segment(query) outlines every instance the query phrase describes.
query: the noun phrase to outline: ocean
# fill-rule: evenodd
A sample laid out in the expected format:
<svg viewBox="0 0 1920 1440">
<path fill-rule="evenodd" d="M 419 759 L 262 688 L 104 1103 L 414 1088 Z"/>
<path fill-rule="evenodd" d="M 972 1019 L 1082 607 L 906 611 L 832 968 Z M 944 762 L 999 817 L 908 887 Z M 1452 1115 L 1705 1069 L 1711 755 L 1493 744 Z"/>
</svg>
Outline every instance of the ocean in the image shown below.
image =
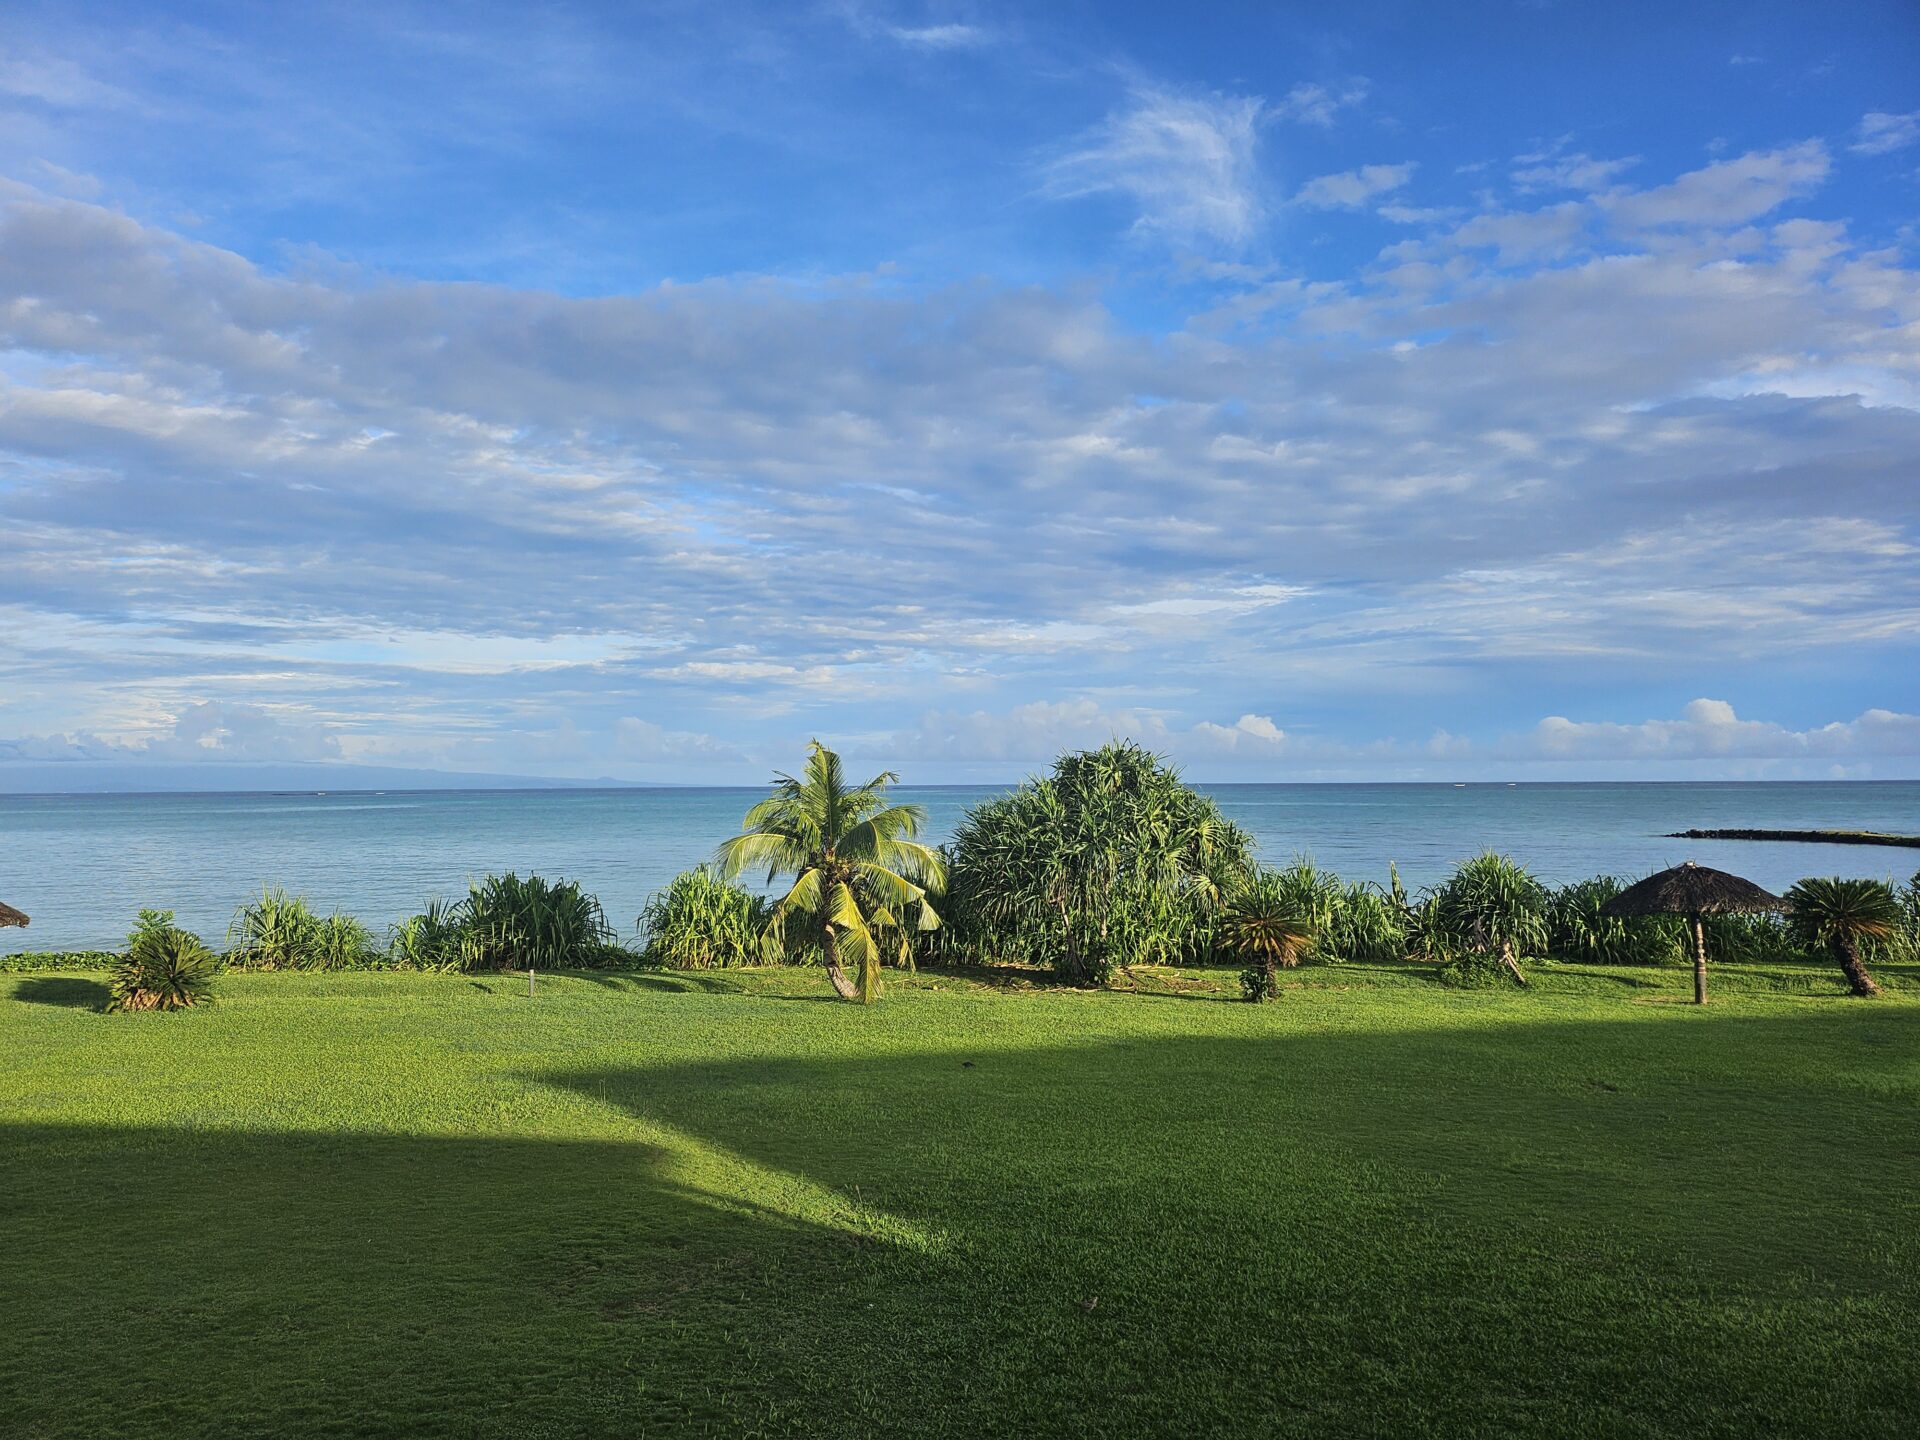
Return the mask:
<svg viewBox="0 0 1920 1440">
<path fill-rule="evenodd" d="M 458 898 L 471 878 L 510 869 L 578 880 L 601 898 L 611 921 L 628 934 L 647 896 L 737 830 L 742 815 L 764 790 L 661 787 L 657 789 L 29 796 L 0 794 L 0 898 L 34 917 L 30 929 L 0 929 L 0 951 L 113 947 L 142 906 L 172 908 L 180 922 L 217 942 L 238 905 L 268 882 L 305 895 L 319 908 L 355 913 L 379 933 L 435 896 Z M 1663 833 L 1692 827 L 1833 828 L 1920 832 L 1920 781 L 1827 783 L 1448 784 L 1275 784 L 1200 786 L 1257 839 L 1262 858 L 1279 864 L 1303 853 L 1347 878 L 1385 881 L 1392 861 L 1411 888 L 1439 880 L 1459 861 L 1489 847 L 1509 853 L 1551 884 L 1606 872 L 1633 878 L 1687 858 L 1742 874 L 1776 891 L 1812 873 L 1903 879 L 1920 869 L 1920 849 L 1665 839 Z M 1002 790 L 972 787 L 900 787 L 898 796 L 925 806 L 933 840 L 945 839 L 968 807 Z"/>
</svg>

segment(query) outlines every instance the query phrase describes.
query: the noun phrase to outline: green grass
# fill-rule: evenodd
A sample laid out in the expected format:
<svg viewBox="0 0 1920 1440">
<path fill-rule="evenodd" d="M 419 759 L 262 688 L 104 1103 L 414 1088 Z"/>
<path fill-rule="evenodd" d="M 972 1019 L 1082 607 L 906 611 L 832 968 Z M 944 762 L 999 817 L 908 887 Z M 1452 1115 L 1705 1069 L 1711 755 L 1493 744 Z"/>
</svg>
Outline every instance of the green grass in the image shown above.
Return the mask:
<svg viewBox="0 0 1920 1440">
<path fill-rule="evenodd" d="M 226 975 L 216 1007 L 170 1015 L 102 1016 L 103 985 L 82 973 L 0 976 L 0 1432 L 13 1436 L 864 1434 L 1906 1435 L 1920 1383 L 1920 976 L 1893 971 L 1884 1001 L 1842 999 L 1837 971 L 1717 969 L 1714 1006 L 1693 1010 L 1680 972 L 1536 966 L 1531 992 L 1451 992 L 1406 969 L 1350 966 L 1296 971 L 1277 1005 L 1241 1005 L 1232 972 L 1157 972 L 1104 995 L 930 974 L 896 980 L 872 1010 L 824 1000 L 824 981 L 802 970 L 544 977 L 532 1003 L 521 979 L 393 973 Z"/>
</svg>

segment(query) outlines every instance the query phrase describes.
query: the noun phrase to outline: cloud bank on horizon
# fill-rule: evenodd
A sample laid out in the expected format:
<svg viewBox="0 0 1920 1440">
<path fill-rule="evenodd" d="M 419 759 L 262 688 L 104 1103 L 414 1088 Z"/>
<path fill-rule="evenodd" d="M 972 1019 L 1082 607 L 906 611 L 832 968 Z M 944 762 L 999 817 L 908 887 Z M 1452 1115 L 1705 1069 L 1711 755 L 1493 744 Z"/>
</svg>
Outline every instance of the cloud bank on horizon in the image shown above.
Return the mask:
<svg viewBox="0 0 1920 1440">
<path fill-rule="evenodd" d="M 0 762 L 321 761 L 507 773 L 753 782 L 815 735 L 921 780 L 1015 777 L 1066 747 L 1132 734 L 1208 779 L 1920 775 L 1920 20 L 1903 4 L 1577 14 L 1519 4 L 1475 19 L 1260 5 L 1193 24 L 1153 12 L 1049 20 L 989 4 L 542 11 L 390 6 L 379 12 L 20 6 L 0 74 Z"/>
</svg>

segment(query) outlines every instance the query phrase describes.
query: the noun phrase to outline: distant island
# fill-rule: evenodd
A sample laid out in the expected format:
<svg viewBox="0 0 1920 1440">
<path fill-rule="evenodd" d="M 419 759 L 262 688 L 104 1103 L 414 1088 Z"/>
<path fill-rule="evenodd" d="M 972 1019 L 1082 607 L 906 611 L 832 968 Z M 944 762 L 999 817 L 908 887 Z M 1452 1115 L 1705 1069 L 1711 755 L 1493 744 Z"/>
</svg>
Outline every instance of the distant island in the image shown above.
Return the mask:
<svg viewBox="0 0 1920 1440">
<path fill-rule="evenodd" d="M 1920 848 L 1920 836 L 1895 834 L 1882 832 L 1825 829 L 1819 830 L 1784 830 L 1736 828 L 1702 829 L 1697 828 L 1667 834 L 1667 838 L 1773 841 L 1906 847 Z"/>
</svg>

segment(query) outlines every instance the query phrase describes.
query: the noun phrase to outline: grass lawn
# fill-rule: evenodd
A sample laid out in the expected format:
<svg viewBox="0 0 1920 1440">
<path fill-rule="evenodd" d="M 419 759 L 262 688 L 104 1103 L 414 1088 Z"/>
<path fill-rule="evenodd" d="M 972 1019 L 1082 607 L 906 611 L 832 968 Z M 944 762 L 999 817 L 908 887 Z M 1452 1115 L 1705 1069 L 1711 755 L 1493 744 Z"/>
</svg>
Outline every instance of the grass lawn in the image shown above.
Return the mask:
<svg viewBox="0 0 1920 1440">
<path fill-rule="evenodd" d="M 1133 991 L 1090 995 L 927 974 L 895 980 L 877 1009 L 837 1004 L 807 971 L 546 978 L 530 1004 L 523 980 L 383 974 L 225 976 L 216 1007 L 177 1015 L 102 1016 L 98 975 L 0 975 L 0 1427 L 5 1436 L 854 1434 L 1908 1435 L 1920 1397 L 1920 975 L 1896 973 L 1882 1002 L 1843 999 L 1836 972 L 1716 970 L 1714 1005 L 1695 1011 L 1682 972 L 1539 969 L 1531 992 L 1453 993 L 1408 970 L 1304 969 L 1278 1005 L 1241 1005 L 1232 973 L 1154 974 Z"/>
</svg>

